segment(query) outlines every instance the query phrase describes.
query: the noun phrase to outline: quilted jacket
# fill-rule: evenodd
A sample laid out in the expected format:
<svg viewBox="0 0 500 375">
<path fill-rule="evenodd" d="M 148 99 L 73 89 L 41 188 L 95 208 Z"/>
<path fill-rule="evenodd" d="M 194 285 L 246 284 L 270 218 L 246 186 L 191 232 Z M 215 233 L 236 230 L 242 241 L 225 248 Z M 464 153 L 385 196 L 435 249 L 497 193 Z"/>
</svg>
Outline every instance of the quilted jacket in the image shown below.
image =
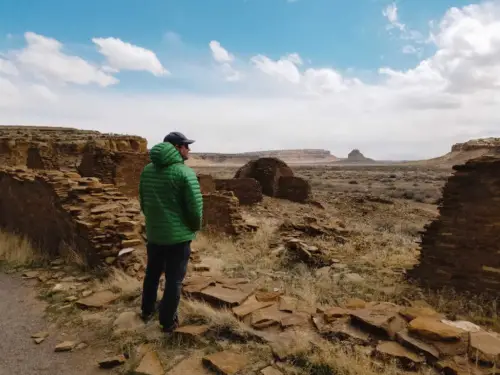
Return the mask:
<svg viewBox="0 0 500 375">
<path fill-rule="evenodd" d="M 195 172 L 185 164 L 183 159 L 178 150 L 171 143 L 159 143 L 150 150 L 150 163 L 146 165 L 141 174 L 139 188 L 139 196 L 141 209 L 145 216 L 147 238 L 148 242 L 160 245 L 169 245 L 189 241 L 194 239 L 197 231 L 201 229 L 202 223 L 203 201 L 199 183 Z"/>
</svg>

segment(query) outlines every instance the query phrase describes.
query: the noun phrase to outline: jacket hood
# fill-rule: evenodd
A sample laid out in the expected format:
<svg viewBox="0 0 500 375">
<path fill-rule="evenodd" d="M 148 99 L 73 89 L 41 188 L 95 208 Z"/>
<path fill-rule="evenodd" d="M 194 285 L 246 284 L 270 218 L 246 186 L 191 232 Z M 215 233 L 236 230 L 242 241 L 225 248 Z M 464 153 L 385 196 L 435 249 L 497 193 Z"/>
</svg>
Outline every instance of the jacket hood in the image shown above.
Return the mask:
<svg viewBox="0 0 500 375">
<path fill-rule="evenodd" d="M 184 161 L 181 155 L 177 149 L 170 143 L 159 143 L 152 148 L 149 153 L 151 161 L 156 167 L 164 167 L 169 166 L 173 164 L 179 163 L 183 163 Z"/>
</svg>

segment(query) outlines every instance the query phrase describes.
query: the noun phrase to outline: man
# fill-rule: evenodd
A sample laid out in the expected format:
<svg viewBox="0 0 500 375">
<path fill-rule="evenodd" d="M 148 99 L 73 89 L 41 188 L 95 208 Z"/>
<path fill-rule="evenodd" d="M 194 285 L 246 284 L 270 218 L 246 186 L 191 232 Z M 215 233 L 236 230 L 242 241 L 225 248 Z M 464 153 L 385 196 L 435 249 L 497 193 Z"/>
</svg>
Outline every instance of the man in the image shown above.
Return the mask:
<svg viewBox="0 0 500 375">
<path fill-rule="evenodd" d="M 182 133 L 172 132 L 165 137 L 163 143 L 156 144 L 150 151 L 150 162 L 141 173 L 139 188 L 140 205 L 146 220 L 147 246 L 147 267 L 143 286 L 142 309 L 142 318 L 146 321 L 150 320 L 154 313 L 160 277 L 164 270 L 166 279 L 165 288 L 159 311 L 160 326 L 164 332 L 170 332 L 178 326 L 178 320 L 177 311 L 181 294 L 182 283 L 186 273 L 191 250 L 190 245 L 196 234 L 201 228 L 203 204 L 199 183 L 195 172 L 183 162 L 188 159 L 189 147 L 194 141 L 186 138 Z"/>
</svg>

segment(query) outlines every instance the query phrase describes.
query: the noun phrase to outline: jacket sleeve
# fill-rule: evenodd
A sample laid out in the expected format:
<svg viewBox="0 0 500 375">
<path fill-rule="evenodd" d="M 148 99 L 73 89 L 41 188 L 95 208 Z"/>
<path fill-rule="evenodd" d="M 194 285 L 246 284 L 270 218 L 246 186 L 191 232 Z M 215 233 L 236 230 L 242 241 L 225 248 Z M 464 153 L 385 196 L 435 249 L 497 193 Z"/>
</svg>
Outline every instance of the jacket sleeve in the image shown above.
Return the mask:
<svg viewBox="0 0 500 375">
<path fill-rule="evenodd" d="M 202 226 L 203 204 L 203 199 L 198 179 L 194 171 L 186 168 L 184 175 L 184 200 L 186 204 L 187 216 L 188 224 L 190 228 L 193 232 L 199 231 Z"/>
</svg>

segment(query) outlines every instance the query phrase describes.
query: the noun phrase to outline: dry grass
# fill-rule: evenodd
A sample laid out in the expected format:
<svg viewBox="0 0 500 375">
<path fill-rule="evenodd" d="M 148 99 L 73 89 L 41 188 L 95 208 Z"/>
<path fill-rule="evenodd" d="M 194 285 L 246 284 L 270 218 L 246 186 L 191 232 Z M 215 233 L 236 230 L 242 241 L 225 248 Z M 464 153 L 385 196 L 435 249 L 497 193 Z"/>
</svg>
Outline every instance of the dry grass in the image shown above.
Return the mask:
<svg viewBox="0 0 500 375">
<path fill-rule="evenodd" d="M 0 262 L 10 266 L 28 266 L 40 262 L 44 260 L 43 254 L 35 248 L 27 238 L 2 231 L 0 231 Z"/>
</svg>

